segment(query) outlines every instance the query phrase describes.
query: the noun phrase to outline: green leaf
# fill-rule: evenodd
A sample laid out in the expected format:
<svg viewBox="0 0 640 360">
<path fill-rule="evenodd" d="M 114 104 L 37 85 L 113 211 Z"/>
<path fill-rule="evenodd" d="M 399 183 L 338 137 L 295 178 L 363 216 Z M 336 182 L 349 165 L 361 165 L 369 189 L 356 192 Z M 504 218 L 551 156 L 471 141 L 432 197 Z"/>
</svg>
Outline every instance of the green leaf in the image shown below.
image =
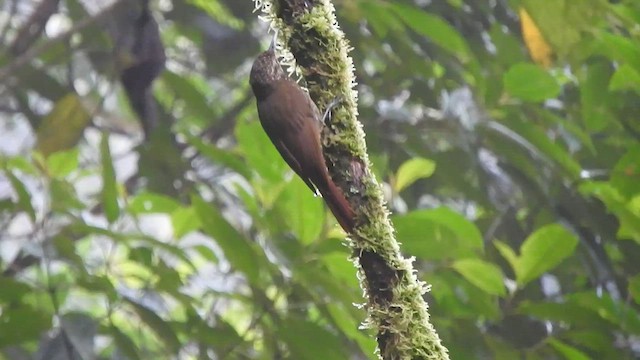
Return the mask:
<svg viewBox="0 0 640 360">
<path fill-rule="evenodd" d="M 256 117 L 256 121 L 246 122 L 248 121 L 241 121 L 236 126 L 236 137 L 238 141 L 239 151 L 244 155 L 249 166 L 248 167 L 258 173 L 260 177 L 273 184 L 279 184 L 283 182 L 285 172 L 288 167 L 277 151 L 275 147 L 271 142 Z"/>
<path fill-rule="evenodd" d="M 53 211 L 58 212 L 65 213 L 71 210 L 77 210 L 84 209 L 85 205 L 77 196 L 76 191 L 73 185 L 65 180 L 59 179 L 52 179 L 50 182 L 49 187 L 51 203 L 51 207 Z"/>
<path fill-rule="evenodd" d="M 634 213 L 633 206 L 633 202 L 628 202 L 616 188 L 614 188 L 610 182 L 600 182 L 592 181 L 581 184 L 579 189 L 582 194 L 594 196 L 603 201 L 609 211 L 616 215 L 620 224 L 618 232 L 618 237 L 634 239 L 636 242 L 640 242 L 640 213 Z"/>
<path fill-rule="evenodd" d="M 523 0 L 521 3 L 532 17 L 544 35 L 545 40 L 550 42 L 555 52 L 559 53 L 560 58 L 569 55 L 577 50 L 580 45 L 580 40 L 588 33 L 593 32 L 593 28 L 607 11 L 607 2 L 602 0 L 586 0 L 582 1 L 562 0 L 546 1 L 542 2 L 535 0 Z"/>
<path fill-rule="evenodd" d="M 608 89 L 611 91 L 632 90 L 639 94 L 640 94 L 640 69 L 635 69 L 628 64 L 624 64 L 618 68 L 611 78 Z"/>
<path fill-rule="evenodd" d="M 627 64 L 637 71 L 640 71 L 640 49 L 636 41 L 628 37 L 603 31 L 598 34 L 597 43 L 599 45 L 598 52 L 602 55 L 621 64 Z"/>
<path fill-rule="evenodd" d="M 574 136 L 584 146 L 589 149 L 591 153 L 595 155 L 597 152 L 590 132 L 585 129 L 581 124 L 566 118 L 559 116 L 554 112 L 542 108 L 538 109 L 537 113 L 544 122 L 544 127 L 555 127 L 563 129 L 569 133 L 563 137 L 568 145 L 572 143 Z M 564 164 L 572 163 L 568 168 L 574 168 L 574 166 L 581 170 L 581 167 L 563 147 L 561 151 L 563 155 L 572 161 L 564 161 L 562 166 L 568 167 Z"/>
<path fill-rule="evenodd" d="M 35 290 L 26 284 L 5 276 L 0 276 L 0 289 L 3 289 L 0 292 L 0 304 L 5 304 L 18 301 L 25 295 Z"/>
<path fill-rule="evenodd" d="M 427 37 L 437 45 L 457 56 L 462 62 L 466 62 L 471 58 L 469 47 L 464 38 L 459 34 L 457 30 L 441 18 L 435 15 L 426 12 L 414 6 L 405 5 L 397 3 L 391 3 L 390 7 L 392 11 L 396 13 L 399 19 L 403 21 L 407 26 L 417 33 Z"/>
<path fill-rule="evenodd" d="M 363 18 L 366 18 L 368 25 L 370 25 L 376 35 L 381 39 L 385 39 L 390 31 L 399 31 L 404 30 L 405 26 L 398 17 L 391 15 L 384 3 L 367 1 L 361 1 L 358 6 L 362 12 Z"/>
<path fill-rule="evenodd" d="M 631 2 L 625 3 L 618 3 L 615 5 L 611 5 L 611 9 L 617 16 L 621 18 L 625 21 L 629 23 L 631 22 L 640 23 L 640 9 L 637 5 L 633 6 Z"/>
<path fill-rule="evenodd" d="M 503 280 L 504 277 L 500 268 L 493 264 L 479 259 L 461 259 L 463 260 L 458 260 L 453 263 L 453 268 L 470 282 L 489 294 L 503 296 L 506 294 L 505 288 Z"/>
<path fill-rule="evenodd" d="M 355 276 L 355 268 L 353 262 L 350 260 L 345 252 L 332 252 L 322 256 L 321 258 L 322 262 L 328 270 L 330 277 L 337 283 L 349 284 L 348 289 L 359 289 L 359 283 L 357 277 Z"/>
<path fill-rule="evenodd" d="M 349 304 L 345 305 L 335 302 L 331 302 L 326 304 L 327 309 L 332 319 L 343 333 L 358 344 L 362 352 L 366 354 L 374 354 L 376 347 L 376 343 L 373 336 L 370 336 L 367 332 L 363 332 L 357 325 L 365 315 L 362 311 L 358 311 L 357 316 L 354 316 L 352 309 L 353 305 Z"/>
<path fill-rule="evenodd" d="M 32 221 L 36 222 L 36 216 L 35 211 L 31 202 L 31 197 L 23 183 L 10 171 L 4 171 L 18 197 L 18 205 L 21 210 L 26 212 L 29 216 Z"/>
<path fill-rule="evenodd" d="M 219 263 L 219 260 L 216 254 L 211 248 L 206 245 L 196 245 L 195 247 L 194 245 L 194 250 L 198 252 L 202 257 L 213 264 L 215 264 Z"/>
<path fill-rule="evenodd" d="M 640 181 L 637 180 L 640 176 L 640 144 L 626 148 L 626 152 L 617 162 L 611 172 L 611 178 L 609 183 L 618 191 L 623 198 L 631 198 L 636 194 L 640 194 Z"/>
<path fill-rule="evenodd" d="M 577 179 L 582 169 L 580 165 L 562 145 L 558 144 L 558 140 L 553 141 L 545 133 L 544 129 L 528 121 L 511 121 L 509 127 L 517 133 L 524 137 L 530 143 L 540 152 L 530 153 L 537 158 L 542 159 L 548 159 L 552 160 L 571 176 L 571 178 Z"/>
<path fill-rule="evenodd" d="M 59 151 L 51 154 L 46 160 L 47 167 L 48 173 L 51 177 L 56 178 L 63 178 L 70 174 L 70 173 L 78 168 L 78 156 L 79 152 L 78 148 L 74 148 L 66 151 Z"/>
<path fill-rule="evenodd" d="M 124 300 L 131 305 L 142 321 L 153 331 L 172 354 L 176 354 L 180 351 L 181 343 L 171 325 L 156 314 L 156 312 L 132 300 L 125 297 Z"/>
<path fill-rule="evenodd" d="M 157 251 L 164 251 L 180 259 L 192 269 L 195 270 L 194 266 L 190 259 L 186 254 L 183 248 L 174 245 L 170 243 L 161 241 L 153 237 L 147 236 L 143 234 L 137 233 L 115 232 L 111 230 L 76 222 L 69 226 L 70 230 L 74 231 L 78 236 L 101 235 L 110 238 L 115 241 L 125 244 L 131 247 L 130 243 L 137 241 L 148 244 L 152 248 Z"/>
<path fill-rule="evenodd" d="M 540 102 L 558 96 L 561 90 L 560 86 L 554 78 L 547 72 L 543 69 L 535 65 L 527 63 L 520 63 L 511 67 L 504 75 L 503 79 L 505 90 L 511 95 L 525 101 L 534 102 Z"/>
<path fill-rule="evenodd" d="M 30 159 L 24 156 L 17 156 L 6 158 L 0 155 L 0 167 L 8 169 L 13 171 L 18 170 L 22 173 L 28 175 L 37 176 L 41 174 L 40 169 L 34 165 L 36 159 L 38 156 L 36 151 L 32 155 L 33 159 Z"/>
<path fill-rule="evenodd" d="M 2 308 L 2 316 L 0 316 L 0 329 L 4 329 L 0 333 L 0 348 L 4 348 L 11 345 L 18 345 L 28 341 L 37 341 L 45 331 L 51 327 L 52 323 L 52 314 L 45 313 L 41 308 L 35 308 L 23 303 L 20 303 L 13 306 L 7 306 Z"/>
<path fill-rule="evenodd" d="M 74 265 L 80 268 L 82 272 L 86 272 L 83 261 L 76 251 L 76 245 L 74 241 L 68 237 L 61 234 L 59 234 L 54 237 L 52 242 L 55 247 L 58 256 L 62 259 L 66 259 L 69 263 Z"/>
<path fill-rule="evenodd" d="M 156 291 L 172 294 L 177 299 L 186 299 L 185 295 L 178 291 L 186 285 L 181 275 L 176 267 L 167 265 L 165 261 L 159 259 L 155 264 L 151 264 L 155 272 L 159 279 L 155 286 Z"/>
<path fill-rule="evenodd" d="M 213 238 L 224 253 L 226 258 L 234 269 L 244 273 L 250 283 L 257 283 L 259 276 L 259 260 L 257 255 L 249 240 L 234 228 L 222 215 L 219 210 L 208 204 L 198 196 L 192 196 L 192 204 L 199 218 L 205 233 Z"/>
<path fill-rule="evenodd" d="M 219 148 L 213 144 L 208 143 L 197 137 L 188 137 L 189 144 L 193 145 L 201 154 L 215 164 L 224 166 L 236 172 L 246 179 L 251 179 L 251 170 L 240 156 L 230 151 Z"/>
<path fill-rule="evenodd" d="M 475 318 L 479 317 L 487 319 L 499 319 L 501 315 L 495 296 L 487 293 L 453 271 L 436 271 L 428 275 L 428 280 L 432 285 L 434 290 L 430 294 L 436 298 L 439 305 L 440 310 L 456 318 Z"/>
<path fill-rule="evenodd" d="M 113 336 L 117 347 L 122 353 L 132 360 L 136 360 L 141 359 L 138 353 L 136 345 L 132 339 L 125 334 L 118 328 L 114 325 L 110 325 L 109 331 Z"/>
<path fill-rule="evenodd" d="M 571 360 L 589 360 L 592 358 L 575 348 L 564 343 L 557 339 L 549 338 L 547 341 L 554 349 L 566 359 Z"/>
<path fill-rule="evenodd" d="M 321 326 L 311 321 L 295 317 L 289 317 L 284 319 L 278 335 L 286 342 L 292 354 L 293 359 L 319 360 L 334 359 L 345 359 L 349 357 L 344 352 L 344 348 L 336 335 L 330 332 Z"/>
<path fill-rule="evenodd" d="M 202 319 L 195 314 L 190 316 L 188 320 L 185 324 L 185 331 L 191 339 L 213 347 L 213 348 L 223 350 L 228 353 L 231 353 L 233 348 L 238 347 L 245 347 L 250 342 L 242 338 L 233 327 L 222 318 L 216 319 L 215 326 L 212 326 L 207 323 L 206 319 Z"/>
<path fill-rule="evenodd" d="M 299 284 L 311 293 L 324 298 L 330 298 L 332 302 L 343 304 L 352 304 L 360 299 L 360 295 L 356 288 L 351 288 L 339 279 L 335 279 L 333 273 L 327 272 L 325 268 L 316 266 L 315 264 L 311 267 L 307 267 L 299 266 L 296 270 L 296 279 Z M 353 272 L 349 272 L 353 277 Z"/>
<path fill-rule="evenodd" d="M 100 147 L 102 170 L 103 187 L 101 196 L 105 214 L 109 222 L 112 223 L 119 217 L 120 210 L 118 202 L 118 194 L 114 167 L 109 146 L 109 134 L 105 132 L 102 136 Z"/>
<path fill-rule="evenodd" d="M 635 275 L 628 280 L 628 284 L 629 292 L 633 298 L 634 301 L 638 304 L 640 304 L 640 275 Z"/>
<path fill-rule="evenodd" d="M 180 203 L 174 199 L 166 195 L 144 192 L 142 192 L 133 197 L 130 201 L 128 207 L 133 214 L 152 213 L 170 213 L 180 207 Z"/>
<path fill-rule="evenodd" d="M 321 233 L 326 213 L 321 198 L 317 198 L 301 179 L 297 177 L 288 184 L 281 193 L 276 203 L 281 215 L 288 227 L 304 244 L 308 244 L 316 240 Z"/>
<path fill-rule="evenodd" d="M 634 334 L 640 334 L 640 315 L 636 309 L 626 300 L 620 299 L 621 300 L 614 299 L 607 293 L 597 294 L 592 291 L 584 291 L 586 292 L 574 293 L 567 295 L 567 301 L 575 303 L 584 308 L 589 309 L 595 313 L 600 318 L 620 328 L 624 331 Z"/>
<path fill-rule="evenodd" d="M 516 275 L 518 284 L 522 286 L 556 266 L 563 260 L 572 255 L 578 243 L 577 237 L 560 225 L 553 224 L 542 227 L 529 236 L 522 245 L 520 251 L 521 254 L 516 269 Z"/>
<path fill-rule="evenodd" d="M 245 26 L 242 20 L 234 16 L 232 12 L 220 1 L 202 0 L 187 0 L 187 3 L 198 7 L 206 12 L 210 16 L 215 19 L 222 24 L 226 25 L 236 30 L 241 29 Z"/>
<path fill-rule="evenodd" d="M 539 319 L 566 323 L 576 328 L 607 328 L 607 323 L 599 317 L 597 307 L 591 308 L 581 304 L 574 300 L 570 299 L 564 302 L 533 302 L 529 300 L 524 301 L 519 305 L 517 310 L 519 314 L 531 316 Z"/>
<path fill-rule="evenodd" d="M 518 267 L 519 259 L 517 255 L 511 247 L 505 243 L 494 239 L 493 243 L 496 248 L 503 258 L 505 258 L 515 272 L 517 267 Z"/>
<path fill-rule="evenodd" d="M 608 108 L 608 104 L 610 96 L 608 92 L 604 90 L 610 82 L 612 71 L 611 65 L 604 59 L 589 65 L 586 70 L 586 78 L 580 83 L 580 102 L 583 121 L 587 129 L 593 132 L 598 132 L 611 125 L 610 119 L 612 115 Z"/>
<path fill-rule="evenodd" d="M 208 102 L 206 94 L 202 93 L 207 89 L 207 85 L 204 80 L 199 82 L 196 76 L 179 75 L 169 71 L 164 71 L 161 78 L 166 82 L 167 86 L 174 92 L 176 98 L 184 101 L 184 107 L 187 114 L 198 118 L 208 122 L 218 117 Z"/>
<path fill-rule="evenodd" d="M 42 121 L 37 130 L 37 150 L 46 157 L 55 152 L 62 150 L 69 149 L 76 145 L 82 137 L 84 130 L 89 123 L 91 116 L 82 103 L 82 101 L 78 95 L 72 92 L 67 94 L 59 99 L 52 110 Z"/>
<path fill-rule="evenodd" d="M 519 38 L 515 37 L 504 28 L 500 23 L 497 22 L 492 25 L 490 32 L 492 42 L 495 44 L 497 53 L 496 61 L 497 59 L 501 65 L 508 66 L 516 62 L 520 62 L 525 60 L 522 50 L 522 43 Z"/>
<path fill-rule="evenodd" d="M 78 277 L 77 280 L 77 284 L 79 287 L 91 292 L 104 294 L 107 298 L 114 302 L 119 300 L 119 295 L 110 279 L 105 275 L 97 275 L 85 274 Z"/>
<path fill-rule="evenodd" d="M 483 246 L 482 236 L 477 227 L 463 216 L 447 208 L 443 207 L 435 209 L 415 211 L 404 215 L 394 217 L 393 222 L 396 228 L 398 238 L 407 252 L 422 259 L 452 259 L 472 257 L 477 251 L 481 251 Z"/>
<path fill-rule="evenodd" d="M 242 176 L 246 179 L 251 179 L 251 169 L 244 162 L 241 157 L 236 154 L 226 150 L 218 148 L 214 144 L 208 143 L 198 137 L 188 136 L 188 142 L 197 149 L 200 153 L 215 164 L 222 165 L 234 171 Z"/>
<path fill-rule="evenodd" d="M 594 328 L 594 324 L 588 324 L 583 328 L 591 330 L 575 330 L 563 331 L 562 338 L 579 347 L 586 350 L 590 350 L 600 354 L 617 354 L 619 350 L 615 348 L 615 342 L 611 341 L 610 335 L 607 330 Z"/>
<path fill-rule="evenodd" d="M 435 163 L 430 160 L 422 158 L 414 158 L 404 162 L 397 171 L 394 187 L 396 192 L 398 193 L 414 183 L 416 181 L 423 178 L 427 178 L 431 176 L 435 170 Z"/>
<path fill-rule="evenodd" d="M 174 211 L 171 215 L 171 219 L 174 235 L 177 238 L 181 238 L 185 235 L 193 231 L 195 231 L 201 227 L 201 223 L 193 207 L 180 207 Z"/>
</svg>

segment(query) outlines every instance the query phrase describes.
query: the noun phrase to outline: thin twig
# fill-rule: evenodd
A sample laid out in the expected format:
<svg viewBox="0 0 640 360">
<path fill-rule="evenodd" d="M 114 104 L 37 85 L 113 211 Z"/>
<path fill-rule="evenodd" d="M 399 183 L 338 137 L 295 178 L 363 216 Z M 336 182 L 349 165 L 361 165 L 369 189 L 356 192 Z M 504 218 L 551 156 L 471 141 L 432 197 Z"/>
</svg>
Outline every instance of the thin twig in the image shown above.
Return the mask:
<svg viewBox="0 0 640 360">
<path fill-rule="evenodd" d="M 2 29 L 0 31 L 0 44 L 4 44 L 7 39 L 7 35 L 9 31 L 11 23 L 11 19 L 13 19 L 17 11 L 17 0 L 13 0 L 11 3 L 9 10 L 9 13 L 6 21 L 3 25 Z"/>
<path fill-rule="evenodd" d="M 114 3 L 96 15 L 83 20 L 74 25 L 71 29 L 37 46 L 32 47 L 21 55 L 17 57 L 8 65 L 0 69 L 0 83 L 4 83 L 9 77 L 16 74 L 17 70 L 18 70 L 29 63 L 34 59 L 57 43 L 59 42 L 68 40 L 72 35 L 79 32 L 92 25 L 100 23 L 108 19 L 117 8 L 119 5 L 126 3 L 126 0 L 119 0 Z"/>
<path fill-rule="evenodd" d="M 44 30 L 47 22 L 53 14 L 57 11 L 60 0 L 42 0 L 35 9 L 26 21 L 18 31 L 12 43 L 9 47 L 11 53 L 16 56 L 21 54 L 33 44 L 40 36 Z"/>
</svg>

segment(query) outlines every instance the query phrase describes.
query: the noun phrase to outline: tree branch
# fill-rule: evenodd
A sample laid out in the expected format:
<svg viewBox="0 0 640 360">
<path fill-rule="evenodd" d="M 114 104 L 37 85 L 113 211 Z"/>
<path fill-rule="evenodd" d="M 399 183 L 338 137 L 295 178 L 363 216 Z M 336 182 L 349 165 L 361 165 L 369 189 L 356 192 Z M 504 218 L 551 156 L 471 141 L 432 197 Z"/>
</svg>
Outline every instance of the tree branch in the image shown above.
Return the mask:
<svg viewBox="0 0 640 360">
<path fill-rule="evenodd" d="M 13 42 L 10 47 L 10 51 L 16 56 L 21 54 L 34 43 L 44 30 L 47 22 L 52 15 L 57 11 L 60 0 L 42 0 L 18 32 Z"/>
<path fill-rule="evenodd" d="M 362 126 L 357 120 L 357 93 L 354 89 L 355 83 L 353 61 L 348 55 L 349 46 L 337 24 L 332 3 L 328 0 L 254 0 L 272 26 L 279 30 L 279 36 L 288 49 L 281 49 L 284 56 L 283 64 L 291 66 L 302 75 L 307 84 L 310 94 L 321 110 L 337 96 L 342 96 L 345 100 L 333 110 L 334 115 L 323 131 L 323 143 L 325 156 L 333 179 L 342 189 L 357 214 L 357 225 L 350 237 L 349 246 L 359 267 L 361 286 L 366 292 L 369 319 L 364 323 L 377 331 L 379 354 L 383 359 L 448 359 L 448 354 L 429 320 L 428 307 L 422 296 L 428 289 L 426 285 L 418 280 L 411 261 L 402 257 L 383 197 L 382 191 L 370 168 Z"/>
<path fill-rule="evenodd" d="M 68 40 L 73 35 L 92 25 L 100 23 L 108 19 L 108 18 L 120 5 L 125 4 L 128 0 L 118 0 L 94 16 L 85 19 L 79 22 L 67 31 L 42 43 L 37 46 L 31 47 L 20 55 L 14 58 L 12 62 L 0 69 L 0 83 L 4 83 L 11 77 L 16 74 L 19 69 L 27 64 L 57 43 Z"/>
</svg>

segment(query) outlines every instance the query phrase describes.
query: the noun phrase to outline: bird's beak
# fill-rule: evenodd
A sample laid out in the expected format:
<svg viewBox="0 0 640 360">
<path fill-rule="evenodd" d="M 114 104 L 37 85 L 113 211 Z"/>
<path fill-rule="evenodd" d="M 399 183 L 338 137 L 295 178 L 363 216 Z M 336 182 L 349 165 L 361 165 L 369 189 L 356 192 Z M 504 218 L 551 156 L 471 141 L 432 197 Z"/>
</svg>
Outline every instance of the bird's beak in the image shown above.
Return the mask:
<svg viewBox="0 0 640 360">
<path fill-rule="evenodd" d="M 274 51 L 275 49 L 275 44 L 277 39 L 278 33 L 278 32 L 276 29 L 275 31 L 272 39 L 268 50 L 270 51 Z"/>
</svg>

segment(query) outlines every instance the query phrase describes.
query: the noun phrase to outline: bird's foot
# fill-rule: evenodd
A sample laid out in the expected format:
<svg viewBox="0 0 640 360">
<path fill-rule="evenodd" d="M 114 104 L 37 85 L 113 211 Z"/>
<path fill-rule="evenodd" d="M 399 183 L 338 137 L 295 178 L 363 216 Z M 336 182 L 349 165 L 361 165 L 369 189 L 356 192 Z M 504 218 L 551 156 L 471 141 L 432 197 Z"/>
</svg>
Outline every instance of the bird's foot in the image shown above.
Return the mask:
<svg viewBox="0 0 640 360">
<path fill-rule="evenodd" d="M 324 123 L 327 123 L 331 115 L 331 111 L 337 107 L 340 103 L 344 101 L 344 98 L 340 95 L 338 95 L 329 103 L 322 118 Z"/>
</svg>

